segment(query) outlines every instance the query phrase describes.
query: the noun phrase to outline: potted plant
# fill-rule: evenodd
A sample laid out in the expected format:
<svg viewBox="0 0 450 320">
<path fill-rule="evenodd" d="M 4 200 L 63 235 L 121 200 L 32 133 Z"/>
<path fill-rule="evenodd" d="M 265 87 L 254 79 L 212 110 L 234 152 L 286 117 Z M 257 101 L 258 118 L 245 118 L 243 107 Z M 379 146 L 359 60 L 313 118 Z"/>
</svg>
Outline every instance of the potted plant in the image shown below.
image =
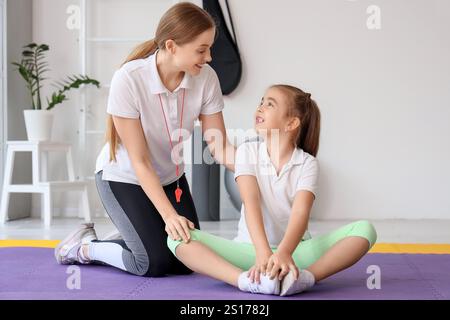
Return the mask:
<svg viewBox="0 0 450 320">
<path fill-rule="evenodd" d="M 24 115 L 27 134 L 29 141 L 46 141 L 50 140 L 53 121 L 53 113 L 50 111 L 57 105 L 68 99 L 65 93 L 72 89 L 77 89 L 82 85 L 95 85 L 98 89 L 100 86 L 100 82 L 85 75 L 70 76 L 66 81 L 56 83 L 57 90 L 51 94 L 51 99 L 46 98 L 46 107 L 42 105 L 40 88 L 41 89 L 45 79 L 44 74 L 49 71 L 48 64 L 45 60 L 45 54 L 49 49 L 49 45 L 43 44 L 31 43 L 23 47 L 21 63 L 13 62 L 13 65 L 18 66 L 17 70 L 25 81 L 31 97 L 31 109 L 24 111 Z"/>
</svg>

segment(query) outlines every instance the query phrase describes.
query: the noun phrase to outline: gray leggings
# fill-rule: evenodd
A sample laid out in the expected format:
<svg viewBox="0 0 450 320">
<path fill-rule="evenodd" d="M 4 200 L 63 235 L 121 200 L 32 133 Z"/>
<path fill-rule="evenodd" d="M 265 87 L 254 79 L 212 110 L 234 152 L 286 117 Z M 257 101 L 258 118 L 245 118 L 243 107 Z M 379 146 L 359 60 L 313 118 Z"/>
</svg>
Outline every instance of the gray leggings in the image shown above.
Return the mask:
<svg viewBox="0 0 450 320">
<path fill-rule="evenodd" d="M 187 274 L 192 272 L 172 255 L 166 244 L 167 236 L 165 229 L 165 224 L 155 207 L 143 190 L 141 186 L 133 184 L 102 180 L 102 170 L 95 176 L 97 189 L 105 209 L 124 240 L 93 241 L 89 247 L 89 257 L 96 262 L 113 266 L 136 275 L 156 277 L 168 274 Z M 163 187 L 164 191 L 177 212 L 191 221 L 199 228 L 198 218 L 185 176 L 183 175 L 179 180 L 180 186 L 183 190 L 183 195 L 181 203 L 177 203 L 174 196 L 176 182 Z"/>
</svg>

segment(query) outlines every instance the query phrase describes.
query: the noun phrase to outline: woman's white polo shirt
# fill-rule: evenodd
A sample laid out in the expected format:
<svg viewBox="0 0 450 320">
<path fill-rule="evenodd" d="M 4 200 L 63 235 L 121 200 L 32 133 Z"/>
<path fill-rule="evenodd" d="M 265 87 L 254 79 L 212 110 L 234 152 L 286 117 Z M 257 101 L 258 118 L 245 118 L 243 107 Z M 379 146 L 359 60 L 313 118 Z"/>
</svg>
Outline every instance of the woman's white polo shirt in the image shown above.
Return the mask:
<svg viewBox="0 0 450 320">
<path fill-rule="evenodd" d="M 156 66 L 156 53 L 147 58 L 134 60 L 125 64 L 113 74 L 107 106 L 107 113 L 120 117 L 140 119 L 149 150 L 151 162 L 159 178 L 162 185 L 167 185 L 177 180 L 176 171 L 176 163 L 172 161 L 171 152 L 172 152 L 159 98 L 159 93 L 161 96 L 168 127 L 172 137 L 172 142 L 175 147 L 178 143 L 183 92 L 185 89 L 185 96 L 183 120 L 183 129 L 192 134 L 195 120 L 202 114 L 207 115 L 221 112 L 224 106 L 219 80 L 214 70 L 208 65 L 204 65 L 198 76 L 192 76 L 186 73 L 179 86 L 172 93 L 163 85 Z M 97 158 L 95 174 L 103 169 L 103 179 L 113 181 L 137 184 L 139 183 L 127 152 L 123 145 L 119 144 L 116 153 L 117 162 L 109 161 L 109 144 L 106 143 Z M 184 171 L 184 165 L 181 161 L 180 168 L 180 176 Z M 186 141 L 188 136 L 181 138 Z"/>
</svg>

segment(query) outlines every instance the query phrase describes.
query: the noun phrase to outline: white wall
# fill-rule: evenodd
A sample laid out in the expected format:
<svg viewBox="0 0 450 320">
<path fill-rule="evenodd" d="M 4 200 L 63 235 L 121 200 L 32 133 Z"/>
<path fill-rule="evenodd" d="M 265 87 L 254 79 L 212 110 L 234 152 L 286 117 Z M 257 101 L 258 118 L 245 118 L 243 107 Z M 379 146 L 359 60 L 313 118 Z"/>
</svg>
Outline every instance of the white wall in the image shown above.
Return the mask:
<svg viewBox="0 0 450 320">
<path fill-rule="evenodd" d="M 450 18 L 450 2 L 444 0 L 336 1 L 323 0 L 283 1 L 235 1 L 230 2 L 245 66 L 243 80 L 239 88 L 226 101 L 225 121 L 228 128 L 245 128 L 250 126 L 253 110 L 268 85 L 279 82 L 294 84 L 312 93 L 322 111 L 322 130 L 318 158 L 321 165 L 320 192 L 312 215 L 317 218 L 372 218 L 402 218 L 409 219 L 432 218 L 450 218 L 450 101 Z M 374 3 L 381 8 L 381 30 L 368 30 L 366 26 L 366 8 Z"/>
<path fill-rule="evenodd" d="M 251 128 L 254 109 L 267 86 L 274 83 L 290 83 L 312 93 L 322 112 L 322 130 L 318 157 L 321 167 L 319 196 L 313 209 L 313 216 L 318 219 L 401 218 L 409 219 L 432 218 L 450 218 L 450 125 L 450 59 L 450 2 L 443 0 L 384 0 L 366 1 L 295 0 L 287 1 L 229 0 L 244 64 L 243 79 L 238 89 L 226 98 L 225 121 L 227 128 Z M 50 62 L 55 76 L 75 72 L 79 66 L 76 32 L 65 29 L 66 7 L 78 1 L 60 0 L 34 0 L 33 13 L 33 40 L 49 43 L 52 51 Z M 158 20 L 160 12 L 156 10 L 137 10 L 132 3 L 144 6 L 150 4 L 141 0 L 113 0 L 109 8 L 121 11 L 121 17 L 99 10 L 99 20 L 97 30 L 108 33 L 108 29 L 100 30 L 102 25 L 118 25 L 125 36 L 137 26 L 149 26 L 133 32 L 134 37 L 147 36 Z M 58 123 L 55 128 L 55 136 L 77 142 L 75 119 L 78 115 L 75 98 L 57 108 Z M 381 30 L 370 30 L 366 27 L 367 7 L 374 4 L 381 8 Z M 105 47 L 101 58 L 119 63 L 128 47 L 117 49 Z M 94 111 L 102 126 L 105 122 L 101 116 L 107 106 L 100 101 Z M 228 211 L 233 209 L 223 193 L 222 205 Z M 150 3 L 163 7 L 162 0 Z M 53 168 L 58 175 L 58 164 Z"/>
<path fill-rule="evenodd" d="M 4 70 L 6 69 L 6 7 L 6 3 L 4 0 L 0 0 L 0 192 L 2 191 L 3 185 L 2 183 L 4 174 L 3 175 L 4 160 L 5 156 L 6 128 L 6 115 L 7 117 L 6 109 L 5 96 L 6 91 L 4 86 L 6 73 Z"/>
<path fill-rule="evenodd" d="M 23 110 L 29 108 L 29 98 L 23 80 L 15 69 L 17 68 L 10 63 L 19 59 L 24 46 L 32 41 L 32 27 L 31 23 L 32 11 L 32 0 L 7 0 L 6 3 L 6 48 L 2 48 L 6 56 L 6 64 L 5 68 L 6 74 L 6 95 L 5 99 L 6 105 L 5 116 L 6 118 L 4 132 L 7 140 L 26 140 L 26 134 L 23 114 Z M 18 184 L 24 184 L 31 183 L 32 170 L 31 169 L 31 153 L 17 153 L 15 159 L 15 165 L 13 175 L 13 183 Z M 31 194 L 12 194 L 10 200 L 8 214 L 10 219 L 22 218 L 29 216 L 31 205 Z"/>
</svg>

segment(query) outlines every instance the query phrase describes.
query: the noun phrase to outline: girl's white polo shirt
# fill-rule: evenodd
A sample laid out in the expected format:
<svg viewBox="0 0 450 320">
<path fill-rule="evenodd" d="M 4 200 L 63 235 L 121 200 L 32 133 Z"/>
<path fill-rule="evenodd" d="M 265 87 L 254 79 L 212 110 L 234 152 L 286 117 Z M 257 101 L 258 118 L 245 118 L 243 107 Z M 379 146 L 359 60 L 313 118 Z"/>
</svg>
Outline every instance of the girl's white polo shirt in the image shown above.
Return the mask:
<svg viewBox="0 0 450 320">
<path fill-rule="evenodd" d="M 256 177 L 260 191 L 261 207 L 266 235 L 271 246 L 278 246 L 282 240 L 288 225 L 294 199 L 298 191 L 305 190 L 312 192 L 316 198 L 319 168 L 317 159 L 313 156 L 299 148 L 295 149 L 289 162 L 284 165 L 278 176 L 269 156 L 266 143 L 263 141 L 250 141 L 241 144 L 236 151 L 235 166 L 235 180 L 238 176 L 245 175 L 251 175 Z M 233 240 L 241 242 L 252 243 L 245 219 L 245 207 L 243 203 L 241 210 L 241 217 L 239 223 L 237 237 Z M 303 239 L 307 240 L 310 236 L 308 231 L 306 231 Z"/>
<path fill-rule="evenodd" d="M 161 96 L 167 123 L 174 147 L 177 148 L 178 143 L 183 92 L 185 89 L 185 96 L 183 120 L 183 129 L 190 133 L 181 139 L 187 140 L 193 131 L 195 120 L 202 114 L 208 115 L 222 111 L 224 104 L 219 81 L 215 71 L 208 65 L 204 65 L 199 75 L 191 76 L 186 73 L 180 85 L 171 93 L 163 84 L 156 67 L 156 53 L 147 58 L 134 60 L 125 64 L 113 74 L 107 106 L 107 113 L 113 115 L 127 118 L 140 119 L 150 154 L 151 162 L 163 186 L 171 183 L 177 180 L 176 171 L 176 160 L 172 161 L 171 152 L 172 152 L 159 98 Z M 107 143 L 103 148 L 97 158 L 95 174 L 103 169 L 103 179 L 108 180 L 135 184 L 140 185 L 137 178 L 126 149 L 123 145 L 119 144 L 116 153 L 117 162 L 109 161 L 109 144 Z M 184 171 L 184 163 L 180 162 L 179 169 L 180 176 Z M 176 148 L 175 154 L 183 155 Z"/>
</svg>

